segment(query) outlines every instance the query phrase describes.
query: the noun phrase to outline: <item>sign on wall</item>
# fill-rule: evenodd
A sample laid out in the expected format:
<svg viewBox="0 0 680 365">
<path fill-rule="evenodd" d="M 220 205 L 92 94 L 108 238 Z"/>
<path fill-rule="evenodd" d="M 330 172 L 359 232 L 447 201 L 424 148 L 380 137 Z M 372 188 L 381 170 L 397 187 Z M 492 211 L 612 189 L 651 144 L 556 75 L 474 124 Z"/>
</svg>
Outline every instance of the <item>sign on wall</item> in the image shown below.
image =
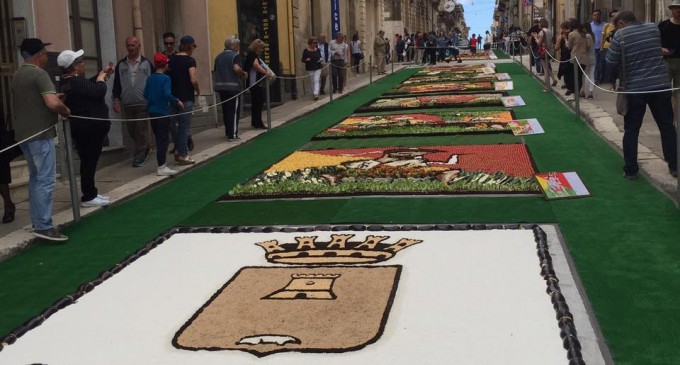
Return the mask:
<svg viewBox="0 0 680 365">
<path fill-rule="evenodd" d="M 334 40 L 336 36 L 340 31 L 340 17 L 339 0 L 331 0 L 331 10 L 332 32 L 332 37 Z"/>
<path fill-rule="evenodd" d="M 279 56 L 279 47 L 277 13 L 276 0 L 263 0 L 259 2 L 255 2 L 251 0 L 238 0 L 239 24 L 239 34 L 242 42 L 241 51 L 245 52 L 252 41 L 258 38 L 262 40 L 265 44 L 265 51 L 263 57 L 265 62 L 277 75 L 281 75 L 281 70 Z M 281 101 L 281 94 L 279 84 L 279 78 L 272 84 L 271 91 L 271 100 L 276 102 Z"/>
</svg>

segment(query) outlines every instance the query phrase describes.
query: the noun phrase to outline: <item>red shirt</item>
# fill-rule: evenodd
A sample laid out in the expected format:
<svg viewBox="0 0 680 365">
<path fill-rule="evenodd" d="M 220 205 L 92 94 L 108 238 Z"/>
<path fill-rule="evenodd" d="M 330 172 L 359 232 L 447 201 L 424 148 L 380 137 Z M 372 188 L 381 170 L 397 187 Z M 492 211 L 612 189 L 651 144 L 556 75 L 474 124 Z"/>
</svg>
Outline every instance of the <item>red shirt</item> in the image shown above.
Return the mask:
<svg viewBox="0 0 680 365">
<path fill-rule="evenodd" d="M 470 47 L 475 47 L 476 49 L 477 39 L 473 37 L 473 38 L 470 39 Z"/>
</svg>

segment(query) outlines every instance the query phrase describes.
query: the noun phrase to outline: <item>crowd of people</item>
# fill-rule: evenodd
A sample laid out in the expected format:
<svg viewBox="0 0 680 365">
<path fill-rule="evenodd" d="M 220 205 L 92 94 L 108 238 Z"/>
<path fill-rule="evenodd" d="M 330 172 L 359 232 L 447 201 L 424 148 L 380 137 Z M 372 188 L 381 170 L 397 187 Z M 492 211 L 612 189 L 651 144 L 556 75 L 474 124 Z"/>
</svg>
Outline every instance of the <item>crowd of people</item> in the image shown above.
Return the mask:
<svg viewBox="0 0 680 365">
<path fill-rule="evenodd" d="M 115 64 L 110 63 L 90 79 L 85 76 L 85 50 L 65 50 L 58 55 L 57 61 L 61 74 L 56 88 L 45 68 L 48 62 L 46 47 L 50 45 L 37 38 L 27 38 L 22 41 L 20 50 L 24 63 L 14 75 L 11 84 L 13 118 L 8 121 L 3 114 L 0 125 L 0 135 L 4 146 L 6 141 L 21 141 L 19 147 L 0 153 L 0 193 L 4 202 L 3 224 L 14 221 L 16 209 L 9 191 L 11 180 L 10 161 L 24 153 L 29 171 L 29 212 L 35 236 L 54 241 L 68 240 L 52 223 L 52 197 L 56 184 L 56 160 L 54 140 L 58 115 L 69 119 L 73 144 L 80 160 L 80 204 L 84 207 L 96 207 L 109 205 L 109 197 L 100 194 L 95 184 L 97 165 L 111 125 L 106 98 L 109 77 L 113 77 L 112 100 L 113 109 L 125 119 L 130 137 L 134 142 L 132 167 L 142 167 L 156 148 L 157 176 L 170 176 L 176 174 L 166 163 L 170 140 L 175 144 L 172 153 L 178 166 L 196 163 L 187 153 L 193 149 L 193 141 L 190 134 L 191 114 L 196 95 L 200 94 L 196 61 L 191 55 L 197 46 L 193 36 L 185 35 L 180 39 L 179 47 L 175 50 L 175 35 L 169 31 L 163 35 L 165 49 L 149 59 L 140 54 L 141 46 L 138 38 L 129 35 L 125 41 L 127 55 Z M 213 87 L 224 103 L 222 110 L 227 141 L 238 140 L 239 100 L 236 96 L 243 90 L 245 80 L 252 96 L 252 123 L 255 128 L 266 128 L 261 116 L 264 99 L 264 78 L 272 79 L 276 76 L 263 60 L 264 42 L 257 38 L 250 44 L 245 60 L 241 60 L 239 39 L 235 35 L 225 41 L 225 50 L 215 58 L 216 79 Z"/>
<path fill-rule="evenodd" d="M 567 96 L 578 93 L 580 97 L 593 98 L 594 87 L 607 85 L 607 90 L 620 93 L 617 100 L 617 111 L 624 119 L 623 153 L 624 157 L 623 177 L 635 180 L 639 171 L 637 156 L 638 138 L 644 115 L 649 108 L 660 132 L 663 156 L 671 176 L 677 177 L 677 143 L 674 122 L 677 111 L 673 96 L 680 86 L 680 0 L 673 0 L 669 6 L 671 17 L 658 24 L 639 22 L 632 11 L 611 11 L 608 22 L 601 21 L 601 11 L 596 9 L 592 14 L 592 21 L 580 23 L 575 17 L 562 22 L 554 41 L 546 19 L 536 20 L 527 33 L 527 40 L 532 70 L 539 76 L 544 76 L 544 92 L 549 92 L 549 86 L 557 86 L 557 79 L 563 79 L 563 86 Z M 553 60 L 560 61 L 556 80 L 550 65 Z"/>
</svg>

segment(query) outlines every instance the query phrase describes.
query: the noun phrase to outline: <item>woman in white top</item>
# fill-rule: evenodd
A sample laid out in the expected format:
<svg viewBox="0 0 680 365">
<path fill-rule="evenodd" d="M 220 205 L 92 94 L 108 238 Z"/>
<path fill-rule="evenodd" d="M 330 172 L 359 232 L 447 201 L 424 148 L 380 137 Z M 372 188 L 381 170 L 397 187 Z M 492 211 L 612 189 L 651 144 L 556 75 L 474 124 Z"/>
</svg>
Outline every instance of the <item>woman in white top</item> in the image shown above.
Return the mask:
<svg viewBox="0 0 680 365">
<path fill-rule="evenodd" d="M 363 58 L 362 43 L 359 39 L 358 33 L 355 33 L 352 38 L 351 48 L 352 58 L 352 67 L 357 75 L 360 73 L 360 63 Z"/>
<path fill-rule="evenodd" d="M 489 31 L 487 29 L 484 39 L 484 43 L 483 47 L 485 51 L 489 52 L 491 48 L 493 42 L 493 38 Z"/>
<path fill-rule="evenodd" d="M 589 64 L 590 66 L 587 71 L 589 80 L 586 81 L 587 85 L 587 91 L 584 96 L 587 98 L 593 98 L 594 82 L 595 76 L 596 54 L 595 55 L 596 50 L 594 46 L 591 46 L 588 51 Z M 591 25 L 590 23 L 585 23 L 584 25 L 586 36 L 590 38 L 589 42 L 591 45 L 594 41 L 594 36 Z M 586 90 L 585 86 L 583 90 Z"/>
<path fill-rule="evenodd" d="M 552 71 L 550 61 L 550 57 L 553 53 L 553 43 L 552 39 L 553 37 L 552 33 L 548 28 L 548 22 L 545 18 L 541 19 L 539 24 L 541 28 L 540 32 L 534 36 L 539 49 L 539 53 L 544 52 L 544 53 L 541 57 L 541 63 L 544 71 L 544 81 L 545 83 L 543 92 L 549 92 L 550 79 L 553 78 L 552 86 L 557 86 L 557 80 Z"/>
</svg>

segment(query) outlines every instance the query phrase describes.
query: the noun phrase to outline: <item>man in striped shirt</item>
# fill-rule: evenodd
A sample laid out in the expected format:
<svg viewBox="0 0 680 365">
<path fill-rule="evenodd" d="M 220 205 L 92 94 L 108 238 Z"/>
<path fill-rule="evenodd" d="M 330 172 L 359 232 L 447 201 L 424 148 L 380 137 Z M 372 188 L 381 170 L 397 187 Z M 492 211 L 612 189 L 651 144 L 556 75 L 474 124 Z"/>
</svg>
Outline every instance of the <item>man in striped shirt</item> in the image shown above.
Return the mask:
<svg viewBox="0 0 680 365">
<path fill-rule="evenodd" d="M 624 177 L 631 179 L 636 178 L 639 168 L 637 160 L 637 150 L 639 131 L 648 105 L 660 131 L 663 154 L 671 175 L 677 176 L 677 148 L 676 133 L 673 123 L 673 113 L 671 99 L 670 85 L 667 68 L 662 56 L 660 33 L 658 27 L 652 23 L 642 23 L 637 21 L 635 15 L 630 11 L 620 11 L 614 20 L 618 29 L 612 40 L 610 49 L 606 56 L 608 67 L 621 67 L 621 77 L 623 89 L 627 92 L 628 106 L 627 112 L 624 116 L 624 135 L 623 140 L 624 164 Z"/>
</svg>

